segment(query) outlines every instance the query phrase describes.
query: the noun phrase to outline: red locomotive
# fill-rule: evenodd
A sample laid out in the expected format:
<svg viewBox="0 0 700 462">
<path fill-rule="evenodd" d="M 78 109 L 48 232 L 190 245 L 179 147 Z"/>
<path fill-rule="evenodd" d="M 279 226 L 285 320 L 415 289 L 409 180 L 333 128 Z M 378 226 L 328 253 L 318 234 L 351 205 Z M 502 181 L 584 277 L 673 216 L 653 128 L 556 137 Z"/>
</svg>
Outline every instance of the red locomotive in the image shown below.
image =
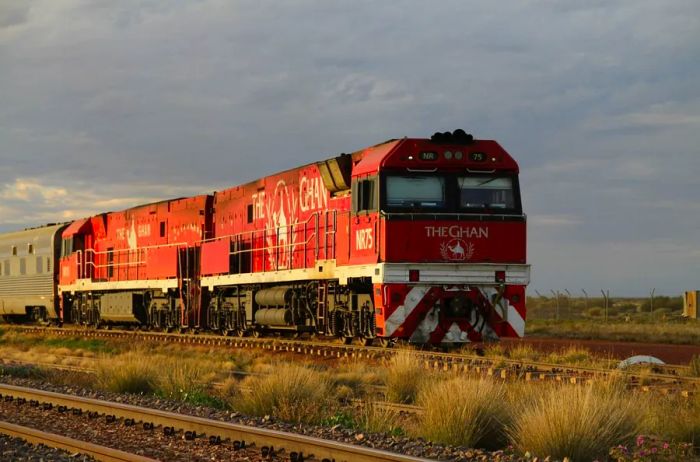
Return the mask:
<svg viewBox="0 0 700 462">
<path fill-rule="evenodd" d="M 416 343 L 453 344 L 507 336 L 523 336 L 525 318 L 525 287 L 529 281 L 529 267 L 526 263 L 526 220 L 521 208 L 517 163 L 495 141 L 475 140 L 460 129 L 452 133 L 437 133 L 430 139 L 399 139 L 290 170 L 209 195 L 173 200 L 100 215 L 72 223 L 63 230 L 57 302 L 59 321 L 88 324 L 115 323 L 162 329 L 206 329 L 234 335 L 258 335 L 267 333 L 312 334 L 386 342 L 401 339 Z"/>
</svg>

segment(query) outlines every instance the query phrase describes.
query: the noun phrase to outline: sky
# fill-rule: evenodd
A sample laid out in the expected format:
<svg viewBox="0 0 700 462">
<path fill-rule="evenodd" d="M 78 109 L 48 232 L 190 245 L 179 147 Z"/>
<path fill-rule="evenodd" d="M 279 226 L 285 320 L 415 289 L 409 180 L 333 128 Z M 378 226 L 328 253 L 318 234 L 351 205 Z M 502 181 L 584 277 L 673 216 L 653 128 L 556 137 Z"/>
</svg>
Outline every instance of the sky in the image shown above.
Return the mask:
<svg viewBox="0 0 700 462">
<path fill-rule="evenodd" d="M 528 217 L 528 258 L 532 268 L 531 290 L 611 291 L 611 295 L 643 296 L 655 287 L 657 294 L 678 295 L 684 290 L 700 289 L 700 57 L 700 3 L 696 0 L 644 0 L 379 1 L 88 0 L 0 0 L 0 232 L 71 219 L 160 199 L 212 192 L 292 167 L 400 137 L 428 137 L 434 132 L 461 128 L 481 139 L 495 139 L 520 163 L 523 204 Z"/>
</svg>

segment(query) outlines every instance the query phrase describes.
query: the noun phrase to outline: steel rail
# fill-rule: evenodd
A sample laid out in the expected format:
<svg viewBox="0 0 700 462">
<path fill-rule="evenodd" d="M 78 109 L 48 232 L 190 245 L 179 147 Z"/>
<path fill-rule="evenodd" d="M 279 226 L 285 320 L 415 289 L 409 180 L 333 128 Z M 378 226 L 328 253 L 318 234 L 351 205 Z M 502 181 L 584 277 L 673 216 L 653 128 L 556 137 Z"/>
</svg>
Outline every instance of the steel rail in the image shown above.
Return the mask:
<svg viewBox="0 0 700 462">
<path fill-rule="evenodd" d="M 423 462 L 429 460 L 371 448 L 297 434 L 213 420 L 124 404 L 67 395 L 51 392 L 8 385 L 0 384 L 0 395 L 48 403 L 55 405 L 127 419 L 131 419 L 135 422 L 142 422 L 173 429 L 192 432 L 198 435 L 216 436 L 233 441 L 245 441 L 247 448 L 252 444 L 259 448 L 275 448 L 278 452 L 282 448 L 291 456 L 294 452 L 296 460 L 301 454 L 305 460 L 312 457 L 321 461 L 350 462 Z"/>
<path fill-rule="evenodd" d="M 103 446 L 97 445 L 92 443 L 38 430 L 33 428 L 21 426 L 6 422 L 0 421 L 0 433 L 19 438 L 28 442 L 35 444 L 41 444 L 51 447 L 68 451 L 72 453 L 79 453 L 89 455 L 100 461 L 107 462 L 157 462 L 156 460 L 142 456 Z"/>
</svg>

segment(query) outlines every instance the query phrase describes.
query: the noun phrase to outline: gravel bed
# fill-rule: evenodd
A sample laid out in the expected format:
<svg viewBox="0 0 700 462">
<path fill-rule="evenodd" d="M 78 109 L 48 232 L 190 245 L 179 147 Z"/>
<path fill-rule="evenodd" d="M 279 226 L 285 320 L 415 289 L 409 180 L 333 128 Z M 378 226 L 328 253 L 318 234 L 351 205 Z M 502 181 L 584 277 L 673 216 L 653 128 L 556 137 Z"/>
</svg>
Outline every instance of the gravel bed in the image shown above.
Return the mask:
<svg viewBox="0 0 700 462">
<path fill-rule="evenodd" d="M 382 434 L 372 434 L 344 428 L 339 425 L 327 427 L 280 422 L 269 416 L 261 417 L 249 417 L 236 412 L 223 411 L 204 406 L 194 406 L 183 402 L 167 400 L 149 395 L 125 395 L 54 384 L 44 381 L 6 376 L 0 376 L 0 382 L 89 398 L 111 401 L 161 410 L 251 426 L 295 433 L 331 440 L 371 447 L 423 458 L 461 462 L 480 461 L 508 462 L 526 460 L 502 451 L 489 452 L 477 449 L 439 445 L 420 439 Z M 129 430 L 125 427 L 120 427 L 120 437 L 125 434 L 121 430 Z M 212 460 L 210 454 L 208 460 Z"/>
<path fill-rule="evenodd" d="M 95 459 L 89 456 L 81 454 L 72 454 L 66 451 L 45 446 L 41 444 L 35 445 L 27 442 L 19 438 L 15 438 L 0 434 L 0 460 L 4 461 L 23 462 L 95 462 Z"/>
<path fill-rule="evenodd" d="M 125 426 L 121 419 L 108 424 L 105 417 L 90 418 L 87 414 L 76 416 L 69 413 L 60 413 L 56 409 L 45 410 L 40 407 L 31 407 L 27 404 L 19 406 L 15 403 L 1 401 L 0 406 L 0 419 L 17 424 L 50 432 L 139 455 L 163 461 L 184 462 L 225 461 L 256 461 L 263 460 L 259 448 L 235 451 L 230 444 L 211 445 L 206 437 L 193 440 L 186 440 L 181 432 L 166 437 L 161 429 L 145 430 L 139 425 Z M 278 460 L 278 458 L 269 458 L 265 460 Z"/>
</svg>

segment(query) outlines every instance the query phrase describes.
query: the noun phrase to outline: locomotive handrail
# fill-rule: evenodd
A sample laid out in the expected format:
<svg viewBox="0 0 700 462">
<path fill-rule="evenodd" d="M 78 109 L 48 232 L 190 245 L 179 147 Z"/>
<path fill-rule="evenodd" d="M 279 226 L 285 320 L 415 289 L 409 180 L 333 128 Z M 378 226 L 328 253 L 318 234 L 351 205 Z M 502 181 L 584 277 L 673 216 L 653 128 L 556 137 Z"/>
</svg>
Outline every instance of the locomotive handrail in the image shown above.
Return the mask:
<svg viewBox="0 0 700 462">
<path fill-rule="evenodd" d="M 334 236 L 337 232 L 337 211 L 315 211 L 306 220 L 288 225 L 290 235 L 304 234 L 304 240 L 294 243 L 267 245 L 246 249 L 230 251 L 229 255 L 242 255 L 247 253 L 251 255 L 251 273 L 253 268 L 252 261 L 254 252 L 264 252 L 276 251 L 280 249 L 289 249 L 286 259 L 290 268 L 294 267 L 294 248 L 298 245 L 303 247 L 304 262 L 302 266 L 307 267 L 306 260 L 307 246 L 315 240 L 315 259 L 318 260 L 322 244 L 324 256 L 328 257 L 328 236 Z M 173 247 L 186 249 L 189 245 L 185 241 L 176 243 L 160 244 L 131 248 L 124 248 L 98 251 L 92 248 L 76 251 L 77 259 L 76 263 L 78 278 L 93 277 L 98 270 L 106 268 L 132 268 L 147 264 L 148 260 L 143 257 L 143 252 L 153 249 Z M 265 243 L 267 231 L 279 232 L 281 227 L 268 227 L 261 229 L 252 230 L 200 240 L 196 243 L 211 242 L 227 238 L 238 241 L 249 240 L 253 245 L 256 237 L 261 237 Z M 96 257 L 111 254 L 119 260 L 124 255 L 132 255 L 137 254 L 138 261 L 119 261 L 100 264 L 95 262 Z M 322 213 L 324 218 L 323 235 L 321 233 L 320 218 Z M 309 234 L 307 225 L 313 221 L 314 227 L 313 231 Z M 330 245 L 332 257 L 335 253 L 335 240 Z M 265 271 L 267 257 L 262 258 L 263 271 Z M 275 269 L 279 269 L 279 261 L 276 261 Z M 329 214 L 334 216 L 329 220 Z M 93 271 L 87 271 L 88 266 Z M 93 257 L 88 259 L 88 254 Z M 119 279 L 119 271 L 116 278 Z M 278 255 L 275 260 L 279 260 Z"/>
<path fill-rule="evenodd" d="M 85 277 L 93 277 L 97 269 L 107 268 L 137 267 L 140 265 L 145 265 L 148 260 L 142 260 L 142 256 L 143 252 L 153 249 L 170 247 L 181 248 L 187 248 L 189 243 L 183 242 L 176 243 L 159 244 L 126 249 L 116 249 L 101 251 L 97 251 L 92 248 L 76 251 L 76 265 L 77 269 L 76 274 L 78 279 Z M 110 254 L 119 256 L 126 254 L 130 255 L 135 252 L 139 259 L 138 261 L 114 262 L 103 264 L 95 264 L 94 258 L 100 255 L 108 255 Z M 93 269 L 92 274 L 83 274 L 88 272 L 83 270 L 84 267 L 90 267 Z M 94 259 L 88 259 L 88 254 L 92 255 Z M 85 261 L 83 261 L 83 255 L 85 255 Z"/>
<path fill-rule="evenodd" d="M 279 229 L 281 227 L 266 227 L 268 228 L 254 229 L 256 230 L 243 231 L 239 233 L 224 235 L 205 239 L 197 242 L 205 243 L 227 238 L 242 236 L 251 233 L 271 231 Z M 311 220 L 321 213 L 320 211 L 316 211 L 311 214 L 308 219 L 302 222 L 298 222 L 286 226 L 288 227 L 292 227 L 301 225 L 305 225 L 311 222 Z"/>
<path fill-rule="evenodd" d="M 291 244 L 286 244 L 266 245 L 239 250 L 234 250 L 229 252 L 229 256 L 236 255 L 251 254 L 250 268 L 252 273 L 252 260 L 254 252 L 261 252 L 274 251 L 285 248 L 290 249 L 287 257 L 290 268 L 293 267 L 293 248 L 299 245 L 303 246 L 303 254 L 306 255 L 307 250 L 306 246 L 315 239 L 317 244 L 315 247 L 315 258 L 318 260 L 320 248 L 320 233 L 319 218 L 323 212 L 325 217 L 324 242 L 324 255 L 328 255 L 328 249 L 327 236 L 336 234 L 336 217 L 337 211 L 315 211 L 305 220 L 285 226 L 290 230 L 288 233 L 293 236 L 302 233 L 304 234 L 304 240 Z M 266 228 L 244 231 L 238 233 L 219 236 L 202 240 L 201 243 L 211 242 L 226 239 L 233 241 L 244 241 L 248 240 L 252 243 L 255 243 L 255 238 L 261 236 L 264 243 L 267 237 L 267 232 L 272 232 L 276 233 L 283 227 L 266 227 Z M 330 224 L 328 218 L 329 213 L 333 215 L 333 230 L 328 229 Z M 309 235 L 307 225 L 311 223 L 313 219 L 314 227 L 313 231 Z M 265 271 L 266 262 L 266 258 L 262 259 L 263 271 Z M 335 243 L 333 240 L 332 247 L 332 254 L 335 255 Z M 304 267 L 307 267 L 304 256 Z M 279 262 L 277 262 L 276 267 L 279 268 Z"/>
</svg>

